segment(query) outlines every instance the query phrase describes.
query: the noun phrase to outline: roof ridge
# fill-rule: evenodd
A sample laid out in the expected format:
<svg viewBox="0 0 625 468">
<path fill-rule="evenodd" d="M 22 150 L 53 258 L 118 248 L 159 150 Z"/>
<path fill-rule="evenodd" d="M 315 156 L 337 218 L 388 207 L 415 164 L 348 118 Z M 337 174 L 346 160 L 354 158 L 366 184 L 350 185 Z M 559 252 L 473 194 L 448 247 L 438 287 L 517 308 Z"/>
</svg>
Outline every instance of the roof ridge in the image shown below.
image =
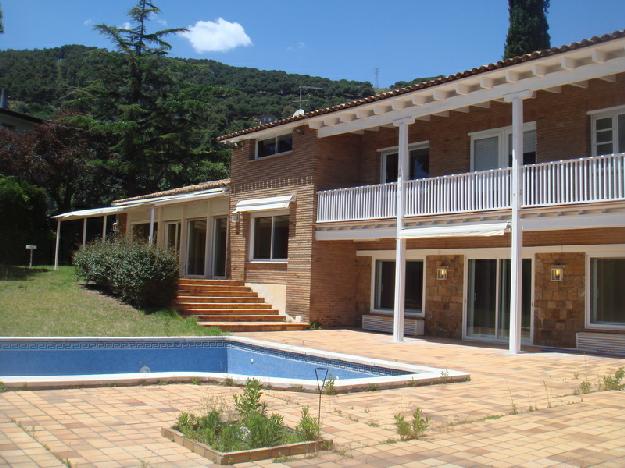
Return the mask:
<svg viewBox="0 0 625 468">
<path fill-rule="evenodd" d="M 300 115 L 288 117 L 264 124 L 225 134 L 217 137 L 217 141 L 222 141 L 239 136 L 271 128 L 325 114 L 356 107 L 373 102 L 380 101 L 404 94 L 428 88 L 453 81 L 525 62 L 582 48 L 625 37 L 625 29 L 615 31 L 597 36 L 597 35 L 574 42 L 505 59 L 464 70 L 459 72 L 387 91 L 373 95 L 310 111 Z"/>
<path fill-rule="evenodd" d="M 187 193 L 191 193 L 196 191 L 214 188 L 224 187 L 230 185 L 230 179 L 228 178 L 203 182 L 196 184 L 188 185 L 142 195 L 114 200 L 112 203 L 115 204 L 160 197 L 169 195 L 173 195 Z"/>
</svg>

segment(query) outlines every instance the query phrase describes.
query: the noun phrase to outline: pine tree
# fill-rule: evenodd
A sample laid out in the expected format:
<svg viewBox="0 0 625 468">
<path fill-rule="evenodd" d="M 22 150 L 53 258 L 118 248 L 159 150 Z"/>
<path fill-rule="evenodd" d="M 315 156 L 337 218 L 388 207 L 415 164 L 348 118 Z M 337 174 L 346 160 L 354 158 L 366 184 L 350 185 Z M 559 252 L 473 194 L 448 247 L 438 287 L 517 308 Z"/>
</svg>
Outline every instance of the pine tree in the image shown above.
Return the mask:
<svg viewBox="0 0 625 468">
<path fill-rule="evenodd" d="M 538 50 L 545 49 L 550 47 L 550 36 L 548 32 L 549 27 L 546 16 L 549 8 L 550 0 L 508 0 L 509 4 L 509 27 L 504 52 L 504 58 L 508 58 L 532 52 Z"/>
</svg>

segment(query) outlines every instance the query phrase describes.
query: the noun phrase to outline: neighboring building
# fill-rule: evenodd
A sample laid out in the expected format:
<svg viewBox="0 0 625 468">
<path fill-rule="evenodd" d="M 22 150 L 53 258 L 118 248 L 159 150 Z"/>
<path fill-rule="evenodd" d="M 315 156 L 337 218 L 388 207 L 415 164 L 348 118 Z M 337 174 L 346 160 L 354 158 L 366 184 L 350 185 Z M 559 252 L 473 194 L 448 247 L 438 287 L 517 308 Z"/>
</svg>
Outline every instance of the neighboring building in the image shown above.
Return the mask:
<svg viewBox="0 0 625 468">
<path fill-rule="evenodd" d="M 35 126 L 43 123 L 43 120 L 33 116 L 9 110 L 8 105 L 8 95 L 5 89 L 3 87 L 0 91 L 0 127 L 21 132 L 30 130 Z"/>
<path fill-rule="evenodd" d="M 224 186 L 216 211 L 212 201 L 193 202 L 204 206 L 202 213 L 186 204 L 170 219 L 158 210 L 151 212 L 166 240 L 157 240 L 170 246 L 170 231 L 182 231 L 184 274 L 217 277 L 213 264 L 216 215 L 227 222 L 226 277 L 244 282 L 284 303 L 285 314 L 328 327 L 360 327 L 393 332 L 398 341 L 404 333 L 461 339 L 510 342 L 512 352 L 518 351 L 519 341 L 545 346 L 611 349 L 625 343 L 625 268 L 625 32 L 619 32 L 494 63 L 442 78 L 269 123 L 220 137 L 221 141 L 233 144 L 230 183 Z M 113 209 L 128 211 L 125 232 L 150 230 L 133 223 L 148 223 L 148 208 L 117 203 Z M 197 253 L 190 232 L 196 229 L 209 234 L 198 242 L 209 247 Z M 179 218 L 181 229 L 163 224 Z M 396 262 L 406 267 L 397 269 L 400 279 L 395 286 Z M 397 179 L 403 173 L 398 196 Z"/>
</svg>

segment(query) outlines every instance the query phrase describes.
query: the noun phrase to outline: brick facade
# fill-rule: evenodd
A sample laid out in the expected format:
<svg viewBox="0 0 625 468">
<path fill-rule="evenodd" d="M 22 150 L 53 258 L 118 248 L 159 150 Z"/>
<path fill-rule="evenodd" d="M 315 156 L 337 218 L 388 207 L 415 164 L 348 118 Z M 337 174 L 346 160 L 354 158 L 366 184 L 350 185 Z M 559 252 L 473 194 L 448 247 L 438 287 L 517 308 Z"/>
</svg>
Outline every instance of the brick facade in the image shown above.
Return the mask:
<svg viewBox="0 0 625 468">
<path fill-rule="evenodd" d="M 397 146 L 397 129 L 384 127 L 377 130 L 318 139 L 315 131 L 304 125 L 293 130 L 293 152 L 254 161 L 254 141 L 245 141 L 236 147 L 232 154 L 230 212 L 240 200 L 281 195 L 296 195 L 296 200 L 290 208 L 288 263 L 253 263 L 249 261 L 250 216 L 230 217 L 229 266 L 232 278 L 252 282 L 286 284 L 286 308 L 288 314 L 319 322 L 324 326 L 358 326 L 362 315 L 370 310 L 371 284 L 371 258 L 356 256 L 358 250 L 395 250 L 394 239 L 365 242 L 340 241 L 324 242 L 315 240 L 316 191 L 335 188 L 380 183 L 380 149 Z M 537 162 L 590 156 L 590 120 L 587 111 L 625 104 L 625 74 L 620 74 L 614 83 L 591 79 L 587 89 L 565 86 L 560 93 L 537 92 L 535 99 L 525 101 L 524 120 L 537 122 Z M 511 106 L 493 101 L 488 109 L 471 107 L 470 113 L 451 112 L 447 118 L 431 117 L 431 121 L 418 121 L 409 128 L 409 142 L 429 141 L 430 150 L 430 176 L 436 176 L 470 171 L 470 133 L 511 125 Z M 426 334 L 461 338 L 464 256 L 441 253 L 428 258 L 426 273 Z M 574 345 L 574 334 L 579 328 L 579 310 L 583 311 L 583 303 L 570 298 L 572 289 L 539 281 L 538 266 L 549 259 L 536 256 L 536 294 L 543 298 L 535 321 L 535 340 L 541 344 Z M 524 246 L 614 244 L 625 243 L 625 228 L 524 233 Z M 509 235 L 495 238 L 409 239 L 407 249 L 452 249 L 509 247 Z M 450 276 L 447 282 L 435 281 L 436 264 L 441 262 L 450 264 Z M 567 283 L 572 288 L 582 287 L 573 273 Z M 566 318 L 556 318 L 564 309 Z M 571 266 L 579 260 L 573 255 Z"/>
</svg>

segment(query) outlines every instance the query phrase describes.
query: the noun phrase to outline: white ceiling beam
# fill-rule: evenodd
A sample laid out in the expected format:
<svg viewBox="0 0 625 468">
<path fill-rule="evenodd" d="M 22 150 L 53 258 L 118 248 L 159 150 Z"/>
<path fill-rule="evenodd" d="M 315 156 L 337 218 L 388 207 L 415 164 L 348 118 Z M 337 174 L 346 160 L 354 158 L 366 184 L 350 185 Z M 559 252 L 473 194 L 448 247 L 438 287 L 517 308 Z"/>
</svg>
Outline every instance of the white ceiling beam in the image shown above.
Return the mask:
<svg viewBox="0 0 625 468">
<path fill-rule="evenodd" d="M 532 73 L 536 76 L 540 77 L 544 77 L 547 73 L 547 69 L 548 69 L 547 65 L 543 64 L 534 64 L 532 67 Z"/>
<path fill-rule="evenodd" d="M 376 127 L 378 126 L 364 129 L 365 131 L 370 132 L 378 132 L 380 127 Z"/>
<path fill-rule="evenodd" d="M 486 109 L 490 108 L 490 101 L 484 101 L 486 102 L 483 102 L 472 104 L 474 107 L 484 108 Z"/>
<path fill-rule="evenodd" d="M 561 93 L 561 86 L 554 86 L 556 87 L 552 87 L 543 89 L 543 91 L 545 91 L 551 93 L 558 94 L 556 93 Z"/>
<path fill-rule="evenodd" d="M 462 107 L 460 108 L 454 109 L 454 111 L 465 113 L 469 113 L 470 111 L 470 107 L 468 106 L 464 107 Z"/>
<path fill-rule="evenodd" d="M 507 70 L 505 74 L 505 80 L 509 83 L 515 83 L 519 80 L 521 75 L 520 72 L 512 70 Z"/>
<path fill-rule="evenodd" d="M 456 84 L 455 89 L 456 94 L 461 95 L 466 95 L 470 93 L 473 87 L 466 83 L 460 83 Z"/>
<path fill-rule="evenodd" d="M 561 69 L 571 71 L 576 69 L 578 65 L 578 64 L 577 60 L 573 59 L 574 58 L 564 56 L 561 60 Z"/>
<path fill-rule="evenodd" d="M 616 81 L 616 76 L 614 75 L 609 75 L 601 77 L 599 79 L 606 82 L 613 83 Z"/>
<path fill-rule="evenodd" d="M 493 88 L 494 87 L 495 79 L 491 77 L 484 77 L 482 78 L 481 78 L 479 83 L 481 88 L 489 90 Z"/>
<path fill-rule="evenodd" d="M 425 95 L 421 94 L 423 95 L 416 95 L 411 98 L 412 103 L 417 106 L 423 105 L 428 103 L 432 101 L 432 97 L 429 95 Z"/>
<path fill-rule="evenodd" d="M 376 115 L 382 115 L 388 112 L 390 107 L 386 104 L 382 104 L 384 105 L 379 105 L 374 107 L 373 109 L 373 113 Z"/>
<path fill-rule="evenodd" d="M 625 57 L 615 57 L 602 64 L 587 63 L 581 64 L 572 71 L 564 70 L 557 70 L 549 73 L 544 77 L 528 77 L 516 83 L 499 83 L 491 89 L 481 89 L 464 96 L 454 95 L 443 101 L 435 101 L 417 107 L 413 106 L 399 111 L 394 111 L 349 123 L 339 125 L 332 128 L 322 128 L 319 132 L 319 137 L 325 137 L 371 126 L 380 126 L 404 117 L 417 118 L 421 116 L 472 105 L 501 98 L 502 96 L 526 90 L 532 91 L 543 90 L 547 88 L 554 88 L 572 83 L 625 72 Z"/>
<path fill-rule="evenodd" d="M 338 117 L 332 116 L 334 117 L 329 117 L 325 119 L 324 120 L 324 126 L 331 126 L 336 125 L 340 123 L 340 119 Z"/>
<path fill-rule="evenodd" d="M 416 120 L 422 121 L 429 122 L 431 119 L 430 115 L 423 115 L 425 116 L 418 117 Z"/>
<path fill-rule="evenodd" d="M 391 103 L 392 110 L 400 110 L 406 108 L 410 102 L 411 101 L 405 100 L 396 100 Z"/>
<path fill-rule="evenodd" d="M 586 81 L 574 82 L 576 83 L 571 83 L 571 86 L 587 89 L 589 84 L 588 80 L 584 80 Z"/>
<path fill-rule="evenodd" d="M 607 59 L 607 52 L 604 50 L 599 49 L 595 49 L 592 53 L 591 58 L 592 61 L 596 63 L 604 63 Z"/>
<path fill-rule="evenodd" d="M 366 132 L 363 130 L 358 130 L 354 132 L 352 132 L 358 135 L 362 135 Z"/>
<path fill-rule="evenodd" d="M 450 116 L 449 112 L 450 111 L 446 111 L 448 110 L 433 114 L 431 114 L 437 117 L 446 118 Z"/>
<path fill-rule="evenodd" d="M 369 117 L 372 113 L 371 109 L 358 109 L 356 112 L 356 114 L 357 118 L 361 119 Z"/>
<path fill-rule="evenodd" d="M 346 114 L 341 114 L 339 117 L 339 121 L 342 122 L 350 122 L 356 119 L 356 114 L 354 113 L 344 113 Z"/>
<path fill-rule="evenodd" d="M 320 120 L 312 120 L 308 122 L 308 124 L 309 128 L 314 129 L 320 129 L 323 125 L 323 119 L 318 119 Z"/>
<path fill-rule="evenodd" d="M 444 89 L 435 89 L 433 93 L 433 99 L 436 101 L 441 101 L 445 100 L 450 96 L 451 92 L 451 91 Z"/>
</svg>

